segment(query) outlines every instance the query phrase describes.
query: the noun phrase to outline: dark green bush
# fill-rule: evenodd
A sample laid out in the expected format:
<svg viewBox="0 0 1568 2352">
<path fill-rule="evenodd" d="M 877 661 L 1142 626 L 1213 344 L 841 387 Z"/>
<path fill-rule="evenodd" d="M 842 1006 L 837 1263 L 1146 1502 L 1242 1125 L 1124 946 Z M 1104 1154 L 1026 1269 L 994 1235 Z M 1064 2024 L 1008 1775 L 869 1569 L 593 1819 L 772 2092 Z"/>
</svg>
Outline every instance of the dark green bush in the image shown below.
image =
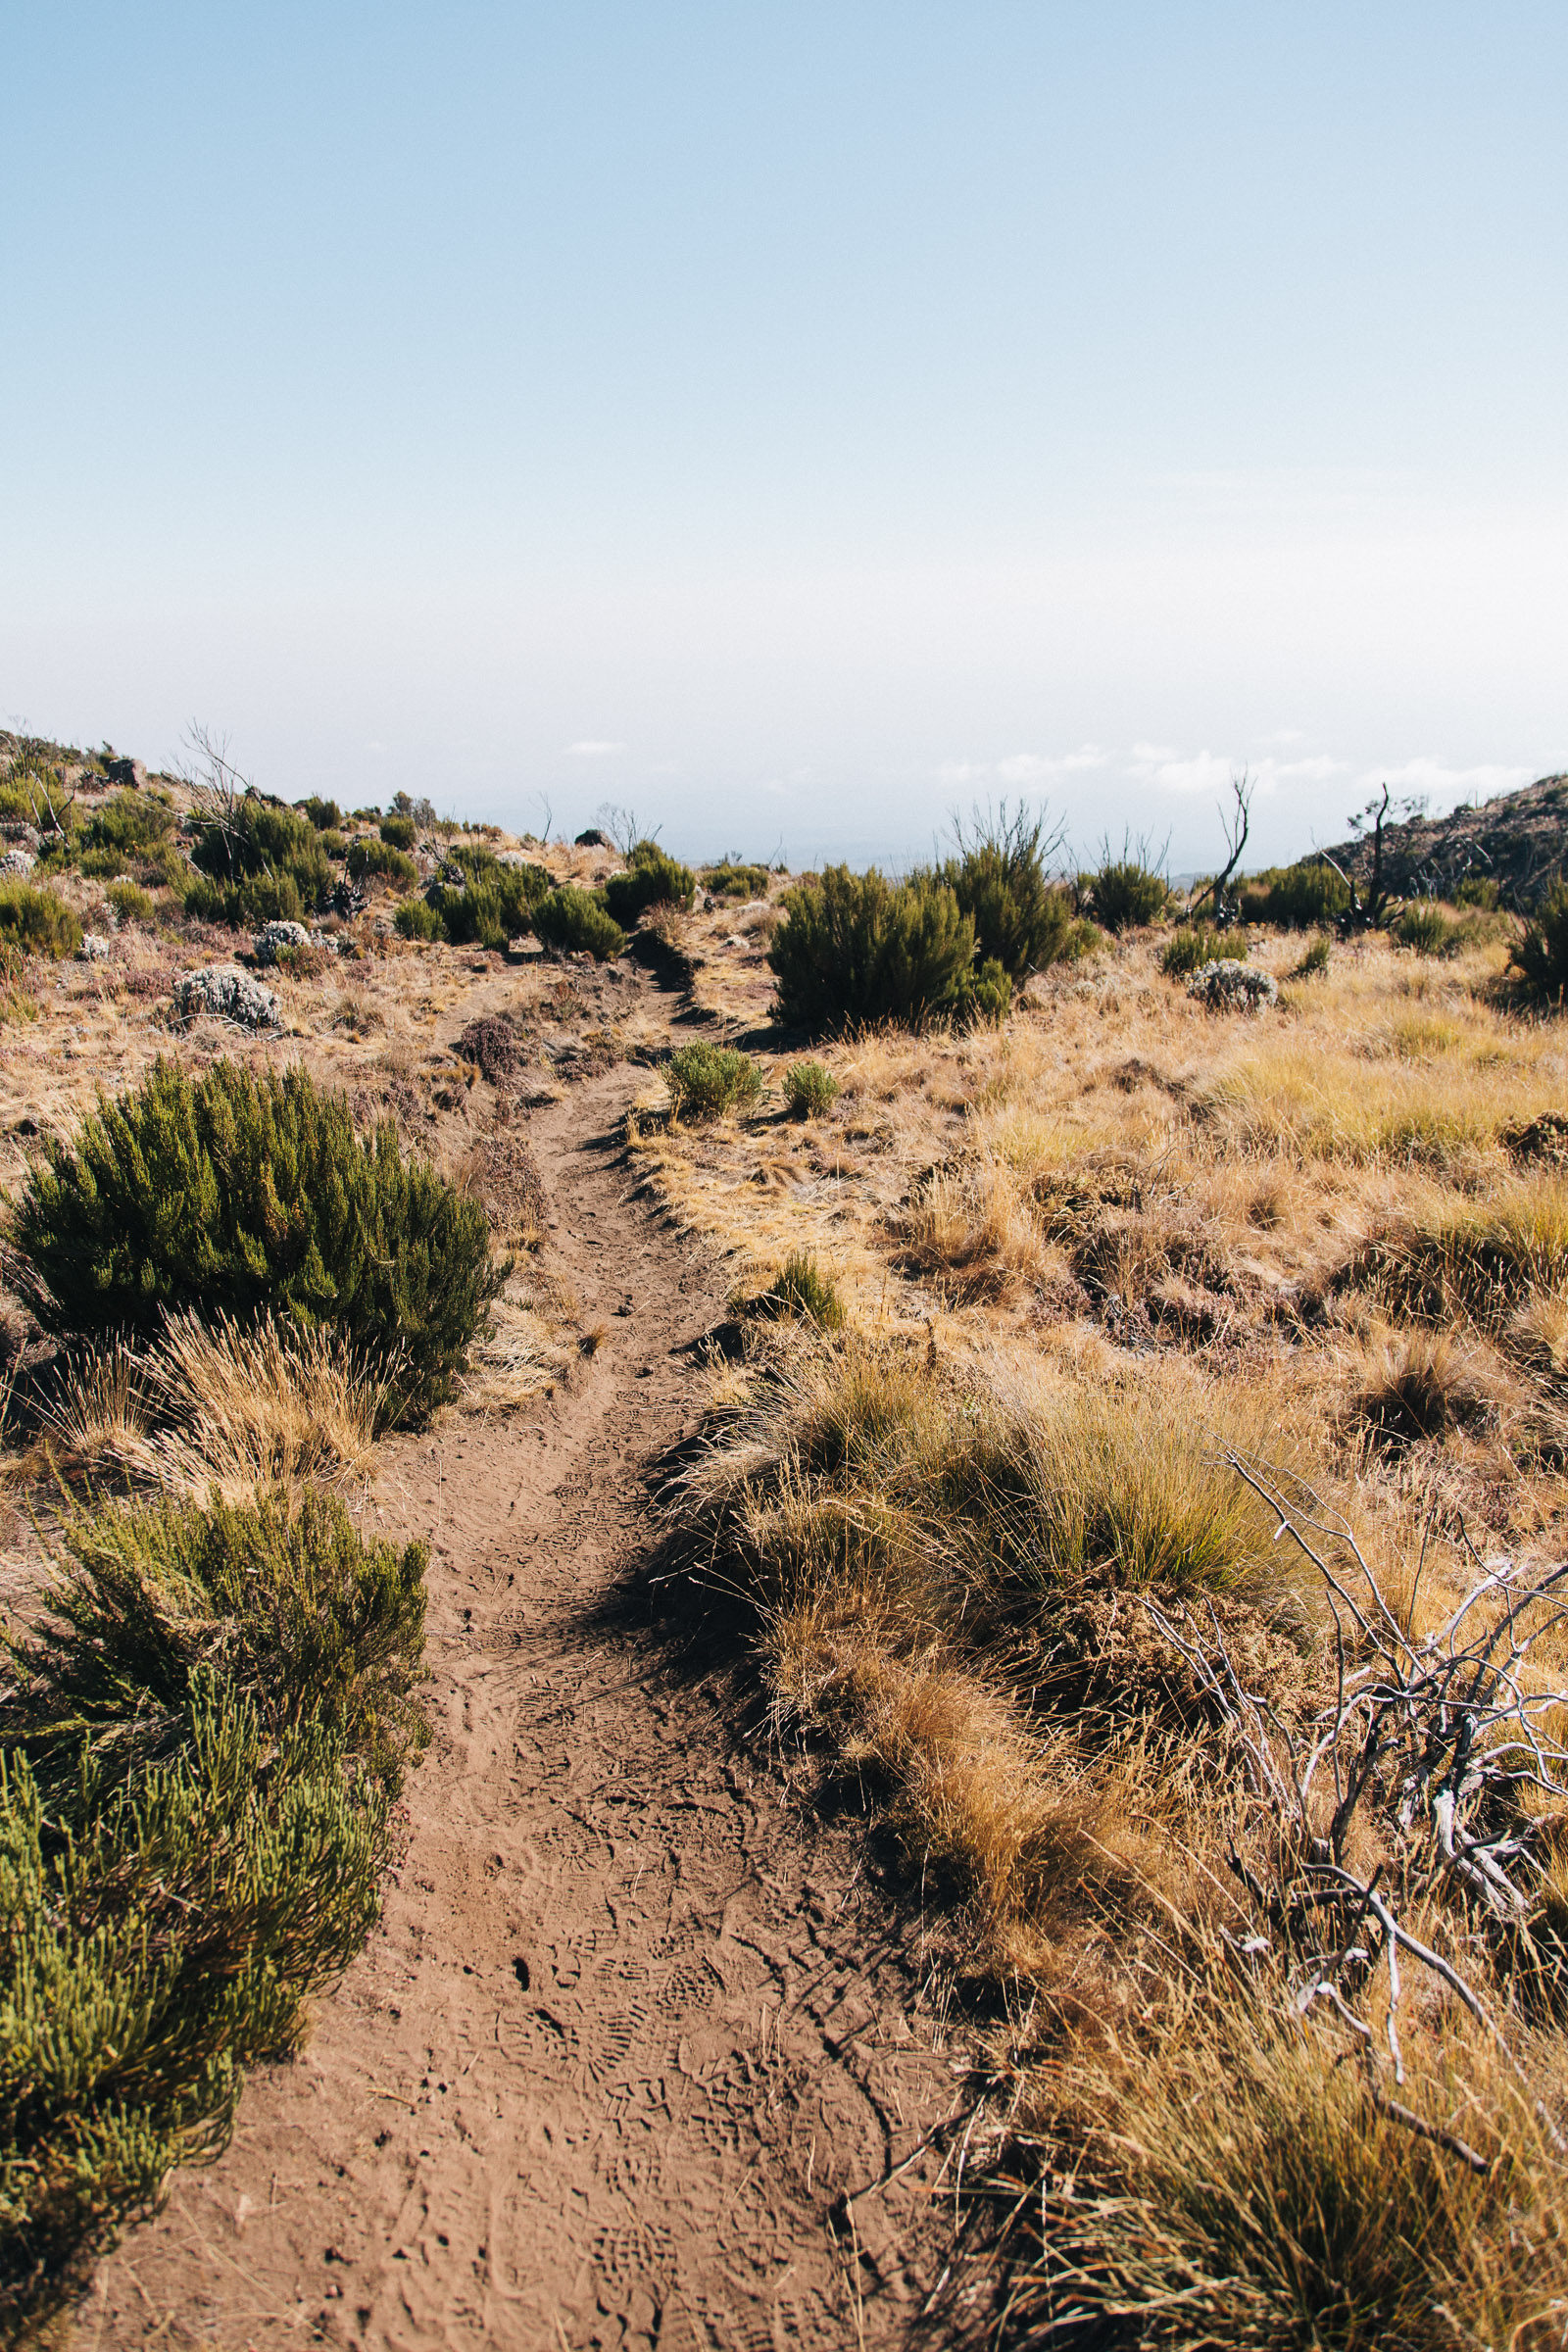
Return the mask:
<svg viewBox="0 0 1568 2352">
<path fill-rule="evenodd" d="M 1246 959 L 1250 943 L 1245 931 L 1221 931 L 1206 922 L 1177 927 L 1160 954 L 1160 970 L 1168 977 L 1187 977 L 1211 961 L 1227 958 Z"/>
<path fill-rule="evenodd" d="M 1300 929 L 1330 927 L 1349 912 L 1350 895 L 1346 881 L 1324 860 L 1313 858 L 1283 868 L 1268 868 L 1243 879 L 1240 885 L 1240 908 L 1246 921 Z"/>
<path fill-rule="evenodd" d="M 1561 999 L 1568 982 L 1568 883 L 1558 881 L 1545 891 L 1526 926 L 1525 932 L 1511 952 L 1510 963 L 1520 973 L 1526 991 L 1538 997 Z"/>
<path fill-rule="evenodd" d="M 1452 893 L 1453 904 L 1458 907 L 1486 912 L 1497 911 L 1501 888 L 1495 878 L 1478 875 L 1466 875 L 1457 885 Z"/>
<path fill-rule="evenodd" d="M 439 907 L 422 899 L 415 898 L 401 903 L 394 914 L 394 927 L 400 935 L 410 940 L 431 942 L 442 940 L 446 936 L 442 913 Z"/>
<path fill-rule="evenodd" d="M 137 884 L 126 880 L 117 880 L 109 884 L 105 894 L 107 901 L 122 920 L 149 924 L 154 919 L 156 908 L 152 896 Z"/>
<path fill-rule="evenodd" d="M 673 1115 L 701 1120 L 750 1108 L 761 1092 L 761 1075 L 748 1054 L 740 1051 L 716 1048 L 699 1040 L 677 1051 L 663 1068 Z"/>
<path fill-rule="evenodd" d="M 786 917 L 769 948 L 768 960 L 778 983 L 778 1011 L 784 1022 L 809 1030 L 829 1029 L 849 1022 L 894 1020 L 916 1026 L 933 1016 L 961 1009 L 974 955 L 974 925 L 946 885 L 925 874 L 896 886 L 874 869 L 858 877 L 843 865 L 828 868 L 816 881 L 787 890 L 782 902 Z"/>
<path fill-rule="evenodd" d="M 1326 930 L 1318 933 L 1295 968 L 1292 977 L 1297 978 L 1310 977 L 1329 969 L 1332 949 L 1332 935 Z"/>
<path fill-rule="evenodd" d="M 546 868 L 532 863 L 504 862 L 482 845 L 455 844 L 446 863 L 462 870 L 464 884 L 435 883 L 426 894 L 426 902 L 439 917 L 444 936 L 455 945 L 476 943 L 492 949 L 505 949 L 511 940 L 532 929 L 535 909 L 552 891 L 552 880 Z"/>
<path fill-rule="evenodd" d="M 1456 955 L 1461 944 L 1459 925 L 1431 903 L 1417 902 L 1406 906 L 1393 925 L 1393 934 L 1399 944 L 1422 956 L 1446 958 Z"/>
<path fill-rule="evenodd" d="M 111 876 L 122 872 L 127 865 L 139 865 L 158 858 L 171 844 L 175 811 L 166 798 L 151 791 L 121 790 L 109 799 L 95 813 L 80 833 L 77 859 L 84 874 L 91 876 Z"/>
<path fill-rule="evenodd" d="M 346 860 L 348 875 L 357 882 L 369 878 L 382 879 L 406 889 L 412 887 L 418 879 L 416 863 L 405 851 L 382 839 L 371 837 L 360 837 L 348 847 Z"/>
<path fill-rule="evenodd" d="M 345 859 L 349 844 L 344 834 L 334 829 L 328 828 L 320 830 L 318 837 L 323 854 L 334 862 Z"/>
<path fill-rule="evenodd" d="M 0 1982 L 7 1990 L 0 2099 L 0 2343 L 25 2343 L 83 2288 L 90 2267 L 131 2219 L 157 2204 L 174 2164 L 213 2158 L 227 2141 L 245 2070 L 297 2047 L 307 2000 L 346 1967 L 373 1924 L 388 1848 L 388 1802 L 428 1732 L 413 1696 L 422 1646 L 424 1553 L 363 1545 L 342 1504 L 317 1495 L 293 1516 L 279 1500 L 245 1509 L 95 1510 L 66 1525 L 66 1567 L 36 1633 L 13 1644 L 0 1732 Z"/>
<path fill-rule="evenodd" d="M 29 1175 L 14 1217 L 14 1238 L 30 1273 L 34 1308 L 48 1330 L 156 1332 L 166 1311 L 224 1312 L 242 1320 L 263 1309 L 334 1326 L 386 1364 L 393 1417 L 423 1411 L 448 1396 L 500 1277 L 490 1264 L 484 1213 L 421 1161 L 403 1158 L 391 1122 L 362 1144 L 343 1096 L 321 1091 L 300 1067 L 256 1077 L 238 1063 L 220 1059 L 196 1078 L 162 1058 L 137 1088 L 88 1114 L 72 1143 L 50 1138 Z"/>
<path fill-rule="evenodd" d="M 419 831 L 412 816 L 393 815 L 382 818 L 378 827 L 380 839 L 394 848 L 406 853 L 414 851 Z"/>
<path fill-rule="evenodd" d="M 684 906 L 690 903 L 696 884 L 690 869 L 674 860 L 652 841 L 639 841 L 630 852 L 626 872 L 610 877 L 604 885 L 604 904 L 612 919 L 624 929 L 631 929 L 649 906 L 662 901 Z"/>
<path fill-rule="evenodd" d="M 314 795 L 294 805 L 319 834 L 340 827 L 343 821 L 343 812 L 334 799 Z"/>
<path fill-rule="evenodd" d="M 58 829 L 70 834 L 79 826 L 79 819 L 58 769 L 34 763 L 15 764 L 0 780 L 0 821 L 25 823 L 45 833 Z"/>
<path fill-rule="evenodd" d="M 764 865 L 749 864 L 728 858 L 716 864 L 703 868 L 700 877 L 703 886 L 710 895 L 723 899 L 747 901 L 766 898 L 770 882 L 770 869 Z"/>
<path fill-rule="evenodd" d="M 964 1016 L 973 1024 L 985 1023 L 1000 1027 L 1010 1013 L 1012 999 L 1012 982 L 1001 961 L 994 957 L 989 957 L 972 969 L 966 977 L 960 1000 L 960 1008 Z"/>
<path fill-rule="evenodd" d="M 588 952 L 600 960 L 613 959 L 622 954 L 626 944 L 624 932 L 596 898 L 570 885 L 551 891 L 533 909 L 533 929 L 543 944 L 561 953 Z"/>
<path fill-rule="evenodd" d="M 1086 880 L 1095 922 L 1113 935 L 1157 921 L 1165 912 L 1170 891 L 1163 875 L 1151 861 L 1147 844 L 1124 842 L 1120 857 L 1113 854 L 1108 839 L 1103 847 L 1100 865 Z"/>
<path fill-rule="evenodd" d="M 82 927 L 74 913 L 55 892 L 22 879 L 0 879 L 0 942 L 11 944 L 24 953 L 59 958 L 73 955 L 81 947 Z"/>
<path fill-rule="evenodd" d="M 314 825 L 293 810 L 252 792 L 203 820 L 190 859 L 207 884 L 197 881 L 187 893 L 187 908 L 203 918 L 239 926 L 274 919 L 300 920 L 322 905 L 333 884 L 332 870 Z"/>
<path fill-rule="evenodd" d="M 765 1314 L 786 1315 L 812 1322 L 825 1330 L 840 1329 L 846 1321 L 846 1308 L 832 1277 L 822 1274 L 812 1253 L 798 1250 L 790 1255 L 772 1284 L 752 1302 L 754 1311 Z"/>
<path fill-rule="evenodd" d="M 787 1106 L 794 1115 L 807 1118 L 816 1117 L 824 1113 L 841 1091 L 839 1083 L 829 1070 L 818 1061 L 808 1059 L 793 1064 L 785 1073 L 783 1091 Z"/>
<path fill-rule="evenodd" d="M 1021 985 L 1031 971 L 1042 969 L 1069 954 L 1074 918 L 1070 897 L 1047 875 L 1043 819 L 1030 820 L 1021 807 L 1009 817 L 1004 804 L 998 817 L 979 817 L 968 835 L 956 825 L 959 854 L 945 860 L 939 870 L 940 879 L 952 889 L 961 911 L 972 919 L 980 960 L 995 960 L 1014 985 Z"/>
</svg>

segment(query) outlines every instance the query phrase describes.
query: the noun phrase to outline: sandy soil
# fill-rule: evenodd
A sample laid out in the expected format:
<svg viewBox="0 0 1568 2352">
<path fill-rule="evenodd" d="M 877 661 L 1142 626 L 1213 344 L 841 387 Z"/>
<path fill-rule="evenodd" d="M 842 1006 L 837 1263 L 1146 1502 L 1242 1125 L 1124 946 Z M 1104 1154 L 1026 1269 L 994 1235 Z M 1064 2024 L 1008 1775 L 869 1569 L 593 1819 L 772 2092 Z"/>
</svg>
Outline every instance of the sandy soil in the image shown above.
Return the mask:
<svg viewBox="0 0 1568 2352">
<path fill-rule="evenodd" d="M 634 1195 L 616 1137 L 640 1073 L 620 1067 L 536 1111 L 528 1129 L 556 1203 L 552 1248 L 603 1341 L 570 1387 L 530 1417 L 460 1422 L 389 1449 L 375 1497 L 384 1533 L 429 1537 L 433 1742 L 409 1788 L 407 1848 L 372 1943 L 326 2001 L 305 2054 L 251 2081 L 225 2159 L 175 2180 L 168 2206 L 104 2267 L 76 2330 L 80 2352 L 133 2345 L 414 2347 L 820 2347 L 902 2343 L 940 2266 L 943 2232 L 925 2195 L 939 2159 L 928 2154 L 869 2195 L 963 2096 L 940 2024 L 922 2005 L 911 1936 L 878 1886 L 861 1824 L 825 1820 L 780 1769 L 740 1683 L 721 1610 L 656 1616 L 654 1493 L 664 1455 L 693 1430 L 702 1402 L 701 1339 L 723 1311 L 719 1275 Z"/>
</svg>

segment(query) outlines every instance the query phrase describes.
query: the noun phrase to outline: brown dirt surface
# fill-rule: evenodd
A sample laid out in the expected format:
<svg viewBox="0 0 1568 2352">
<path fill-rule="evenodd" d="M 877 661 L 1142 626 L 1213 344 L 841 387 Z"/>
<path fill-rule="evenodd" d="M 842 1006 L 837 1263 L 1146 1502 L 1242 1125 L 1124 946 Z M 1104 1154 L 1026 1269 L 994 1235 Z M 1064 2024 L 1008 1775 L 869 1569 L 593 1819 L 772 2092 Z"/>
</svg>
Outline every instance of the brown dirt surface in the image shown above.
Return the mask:
<svg viewBox="0 0 1568 2352">
<path fill-rule="evenodd" d="M 388 1447 L 374 1504 L 382 1532 L 431 1541 L 429 1646 L 436 1736 L 407 1793 L 407 1842 L 371 1943 L 318 2010 L 314 2037 L 300 2058 L 251 2079 L 225 2158 L 175 2178 L 167 2206 L 104 2266 L 76 2327 L 78 2352 L 136 2345 L 398 2347 L 698 2347 L 746 2352 L 904 2342 L 942 2260 L 930 2152 L 889 2179 L 961 2098 L 941 2024 L 923 2007 L 913 1934 L 878 1889 L 861 1824 L 827 1820 L 791 1788 L 741 1691 L 734 1636 L 692 1595 L 657 1615 L 649 1600 L 661 1463 L 699 1419 L 701 1341 L 723 1309 L 712 1259 L 638 1200 L 617 1138 L 638 1073 L 619 1067 L 535 1112 L 528 1133 L 554 1209 L 550 1241 L 601 1341 L 576 1377 L 534 1413 L 456 1421 Z"/>
</svg>

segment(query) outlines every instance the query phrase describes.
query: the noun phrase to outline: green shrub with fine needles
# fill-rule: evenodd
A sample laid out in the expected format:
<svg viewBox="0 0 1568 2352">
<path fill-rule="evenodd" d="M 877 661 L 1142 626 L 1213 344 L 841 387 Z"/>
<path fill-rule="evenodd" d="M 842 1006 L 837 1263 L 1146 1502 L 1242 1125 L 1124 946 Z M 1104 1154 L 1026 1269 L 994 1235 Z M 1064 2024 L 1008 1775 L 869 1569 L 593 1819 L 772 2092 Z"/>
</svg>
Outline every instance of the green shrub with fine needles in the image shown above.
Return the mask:
<svg viewBox="0 0 1568 2352">
<path fill-rule="evenodd" d="M 1510 957 L 1511 966 L 1519 972 L 1526 993 L 1540 998 L 1561 1000 L 1568 985 L 1568 883 L 1556 881 L 1544 893 Z"/>
<path fill-rule="evenodd" d="M 843 1328 L 848 1314 L 838 1289 L 831 1276 L 822 1272 L 813 1253 L 803 1250 L 792 1252 L 772 1282 L 753 1302 L 753 1311 L 765 1315 L 788 1316 L 813 1324 L 825 1332 Z"/>
<path fill-rule="evenodd" d="M 764 899 L 768 894 L 771 876 L 768 866 L 743 862 L 727 858 L 718 863 L 702 869 L 700 878 L 703 886 L 710 895 L 725 900 L 748 901 Z"/>
<path fill-rule="evenodd" d="M 625 933 L 596 897 L 569 885 L 552 890 L 533 906 L 533 930 L 545 946 L 561 953 L 588 953 L 600 961 L 612 960 L 625 952 Z"/>
<path fill-rule="evenodd" d="M 949 886 L 924 874 L 895 885 L 874 868 L 860 876 L 843 865 L 827 868 L 814 883 L 796 886 L 784 894 L 785 919 L 769 948 L 767 960 L 776 977 L 780 1019 L 809 1032 L 829 1031 L 852 1022 L 897 1021 L 911 1026 L 963 1008 L 975 953 L 975 926 Z"/>
<path fill-rule="evenodd" d="M 422 899 L 415 898 L 402 902 L 393 914 L 394 928 L 400 936 L 413 941 L 432 943 L 447 937 L 441 906 Z"/>
<path fill-rule="evenodd" d="M 318 833 L 336 831 L 343 824 L 343 812 L 335 800 L 318 795 L 312 795 L 295 806 Z"/>
<path fill-rule="evenodd" d="M 823 1064 L 813 1059 L 806 1059 L 791 1065 L 784 1075 L 783 1092 L 786 1104 L 792 1115 L 804 1118 L 822 1116 L 841 1092 L 839 1082 Z"/>
<path fill-rule="evenodd" d="M 1267 868 L 1244 878 L 1240 886 L 1241 914 L 1248 922 L 1301 929 L 1331 926 L 1349 913 L 1350 892 L 1344 878 L 1322 858 L 1309 858 L 1286 867 Z"/>
<path fill-rule="evenodd" d="M 943 861 L 938 876 L 953 892 L 961 912 L 972 920 L 980 963 L 994 961 L 1013 986 L 1020 986 L 1030 973 L 1071 956 L 1074 916 L 1070 896 L 1046 870 L 1052 843 L 1046 840 L 1044 818 L 1030 819 L 1021 804 L 1010 816 L 1005 804 L 991 817 L 977 815 L 970 829 L 954 822 L 958 853 Z"/>
<path fill-rule="evenodd" d="M 378 827 L 380 841 L 404 853 L 413 852 L 418 836 L 418 829 L 412 815 L 399 815 L 383 816 Z"/>
<path fill-rule="evenodd" d="M 212 2160 L 227 2142 L 246 2069 L 298 2047 L 308 1999 L 334 1979 L 360 1949 L 377 1913 L 392 1796 L 428 1732 L 414 1697 L 422 1647 L 424 1552 L 363 1545 L 343 1505 L 318 1495 L 293 1515 L 280 1500 L 242 1510 L 94 1508 L 67 1522 L 64 1562 L 39 1627 L 10 1647 L 11 1686 L 0 1721 L 0 1982 L 8 1988 L 0 2091 L 0 2344 L 28 2344 L 75 2297 L 127 2222 L 157 2207 L 175 2164 Z"/>
<path fill-rule="evenodd" d="M 380 837 L 359 837 L 348 847 L 346 858 L 347 872 L 353 881 L 362 882 L 368 879 L 383 880 L 406 890 L 417 881 L 418 870 L 414 858 L 402 848 Z"/>
<path fill-rule="evenodd" d="M 438 881 L 426 892 L 425 903 L 437 918 L 437 931 L 413 927 L 414 919 L 395 918 L 406 937 L 445 937 L 452 945 L 476 944 L 503 951 L 513 939 L 532 930 L 535 911 L 554 887 L 547 869 L 531 862 L 503 861 L 484 846 L 458 843 L 449 852 L 447 865 L 462 870 L 462 882 Z"/>
<path fill-rule="evenodd" d="M 1398 944 L 1424 956 L 1446 958 L 1455 956 L 1463 943 L 1460 926 L 1438 907 L 1426 902 L 1417 902 L 1406 906 L 1393 925 L 1393 935 Z"/>
<path fill-rule="evenodd" d="M 1120 855 L 1114 853 L 1107 837 L 1102 847 L 1100 865 L 1086 879 L 1094 920 L 1112 935 L 1157 921 L 1164 914 L 1169 898 L 1169 885 L 1152 860 L 1154 855 L 1145 841 L 1124 840 Z"/>
<path fill-rule="evenodd" d="M 1246 959 L 1250 944 L 1245 931 L 1222 931 L 1207 923 L 1179 925 L 1160 954 L 1160 970 L 1166 977 L 1187 977 L 1213 961 L 1226 958 Z"/>
<path fill-rule="evenodd" d="M 0 941 L 25 954 L 42 956 L 57 959 L 74 955 L 81 946 L 83 933 L 78 917 L 54 891 L 20 879 L 0 879 Z"/>
<path fill-rule="evenodd" d="M 1329 968 L 1332 951 L 1332 936 L 1326 929 L 1318 932 L 1292 972 L 1292 978 L 1307 978 L 1320 974 Z"/>
<path fill-rule="evenodd" d="M 387 1364 L 388 1411 L 396 1417 L 424 1411 L 448 1396 L 502 1276 L 491 1264 L 484 1213 L 422 1161 L 404 1157 L 391 1122 L 362 1143 L 343 1096 L 323 1091 L 299 1067 L 257 1077 L 237 1062 L 221 1059 L 195 1078 L 162 1057 L 137 1087 L 87 1115 L 72 1141 L 49 1138 L 16 1207 L 12 1233 L 39 1319 L 53 1331 L 156 1333 L 166 1312 L 224 1313 L 243 1321 L 262 1309 L 335 1328 Z"/>
<path fill-rule="evenodd" d="M 333 885 L 332 869 L 314 825 L 295 811 L 253 792 L 204 818 L 190 857 L 198 876 L 187 896 L 187 908 L 198 916 L 238 926 L 271 919 L 298 920 L 320 905 Z"/>
<path fill-rule="evenodd" d="M 738 1050 L 717 1048 L 699 1040 L 677 1051 L 663 1068 L 673 1115 L 700 1121 L 750 1108 L 761 1093 L 762 1077 L 751 1057 Z"/>
<path fill-rule="evenodd" d="M 118 880 L 110 883 L 105 893 L 108 903 L 122 920 L 145 924 L 152 922 L 156 911 L 155 902 L 149 892 L 136 883 L 126 880 Z"/>
<path fill-rule="evenodd" d="M 633 927 L 650 906 L 665 902 L 684 906 L 690 904 L 696 883 L 691 871 L 651 841 L 643 840 L 632 847 L 624 873 L 609 877 L 604 886 L 604 904 L 612 919 L 624 929 Z"/>
</svg>

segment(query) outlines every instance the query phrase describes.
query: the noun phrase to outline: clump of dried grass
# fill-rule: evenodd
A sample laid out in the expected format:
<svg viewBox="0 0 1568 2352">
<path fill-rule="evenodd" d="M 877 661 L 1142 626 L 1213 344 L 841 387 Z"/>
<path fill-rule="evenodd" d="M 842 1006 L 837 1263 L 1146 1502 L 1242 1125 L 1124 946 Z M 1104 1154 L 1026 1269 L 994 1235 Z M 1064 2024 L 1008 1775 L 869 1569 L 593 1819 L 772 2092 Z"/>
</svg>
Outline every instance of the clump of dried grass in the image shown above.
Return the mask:
<svg viewBox="0 0 1568 2352">
<path fill-rule="evenodd" d="M 40 1443 L 52 1467 L 70 1480 L 110 1478 L 202 1496 L 216 1487 L 227 1501 L 239 1500 L 263 1485 L 292 1491 L 369 1474 L 375 1439 L 395 1399 L 396 1367 L 375 1366 L 329 1330 L 308 1330 L 267 1317 L 243 1326 L 222 1315 L 207 1324 L 192 1313 L 168 1319 L 162 1339 L 140 1350 L 122 1343 L 74 1358 L 42 1414 Z"/>
</svg>

